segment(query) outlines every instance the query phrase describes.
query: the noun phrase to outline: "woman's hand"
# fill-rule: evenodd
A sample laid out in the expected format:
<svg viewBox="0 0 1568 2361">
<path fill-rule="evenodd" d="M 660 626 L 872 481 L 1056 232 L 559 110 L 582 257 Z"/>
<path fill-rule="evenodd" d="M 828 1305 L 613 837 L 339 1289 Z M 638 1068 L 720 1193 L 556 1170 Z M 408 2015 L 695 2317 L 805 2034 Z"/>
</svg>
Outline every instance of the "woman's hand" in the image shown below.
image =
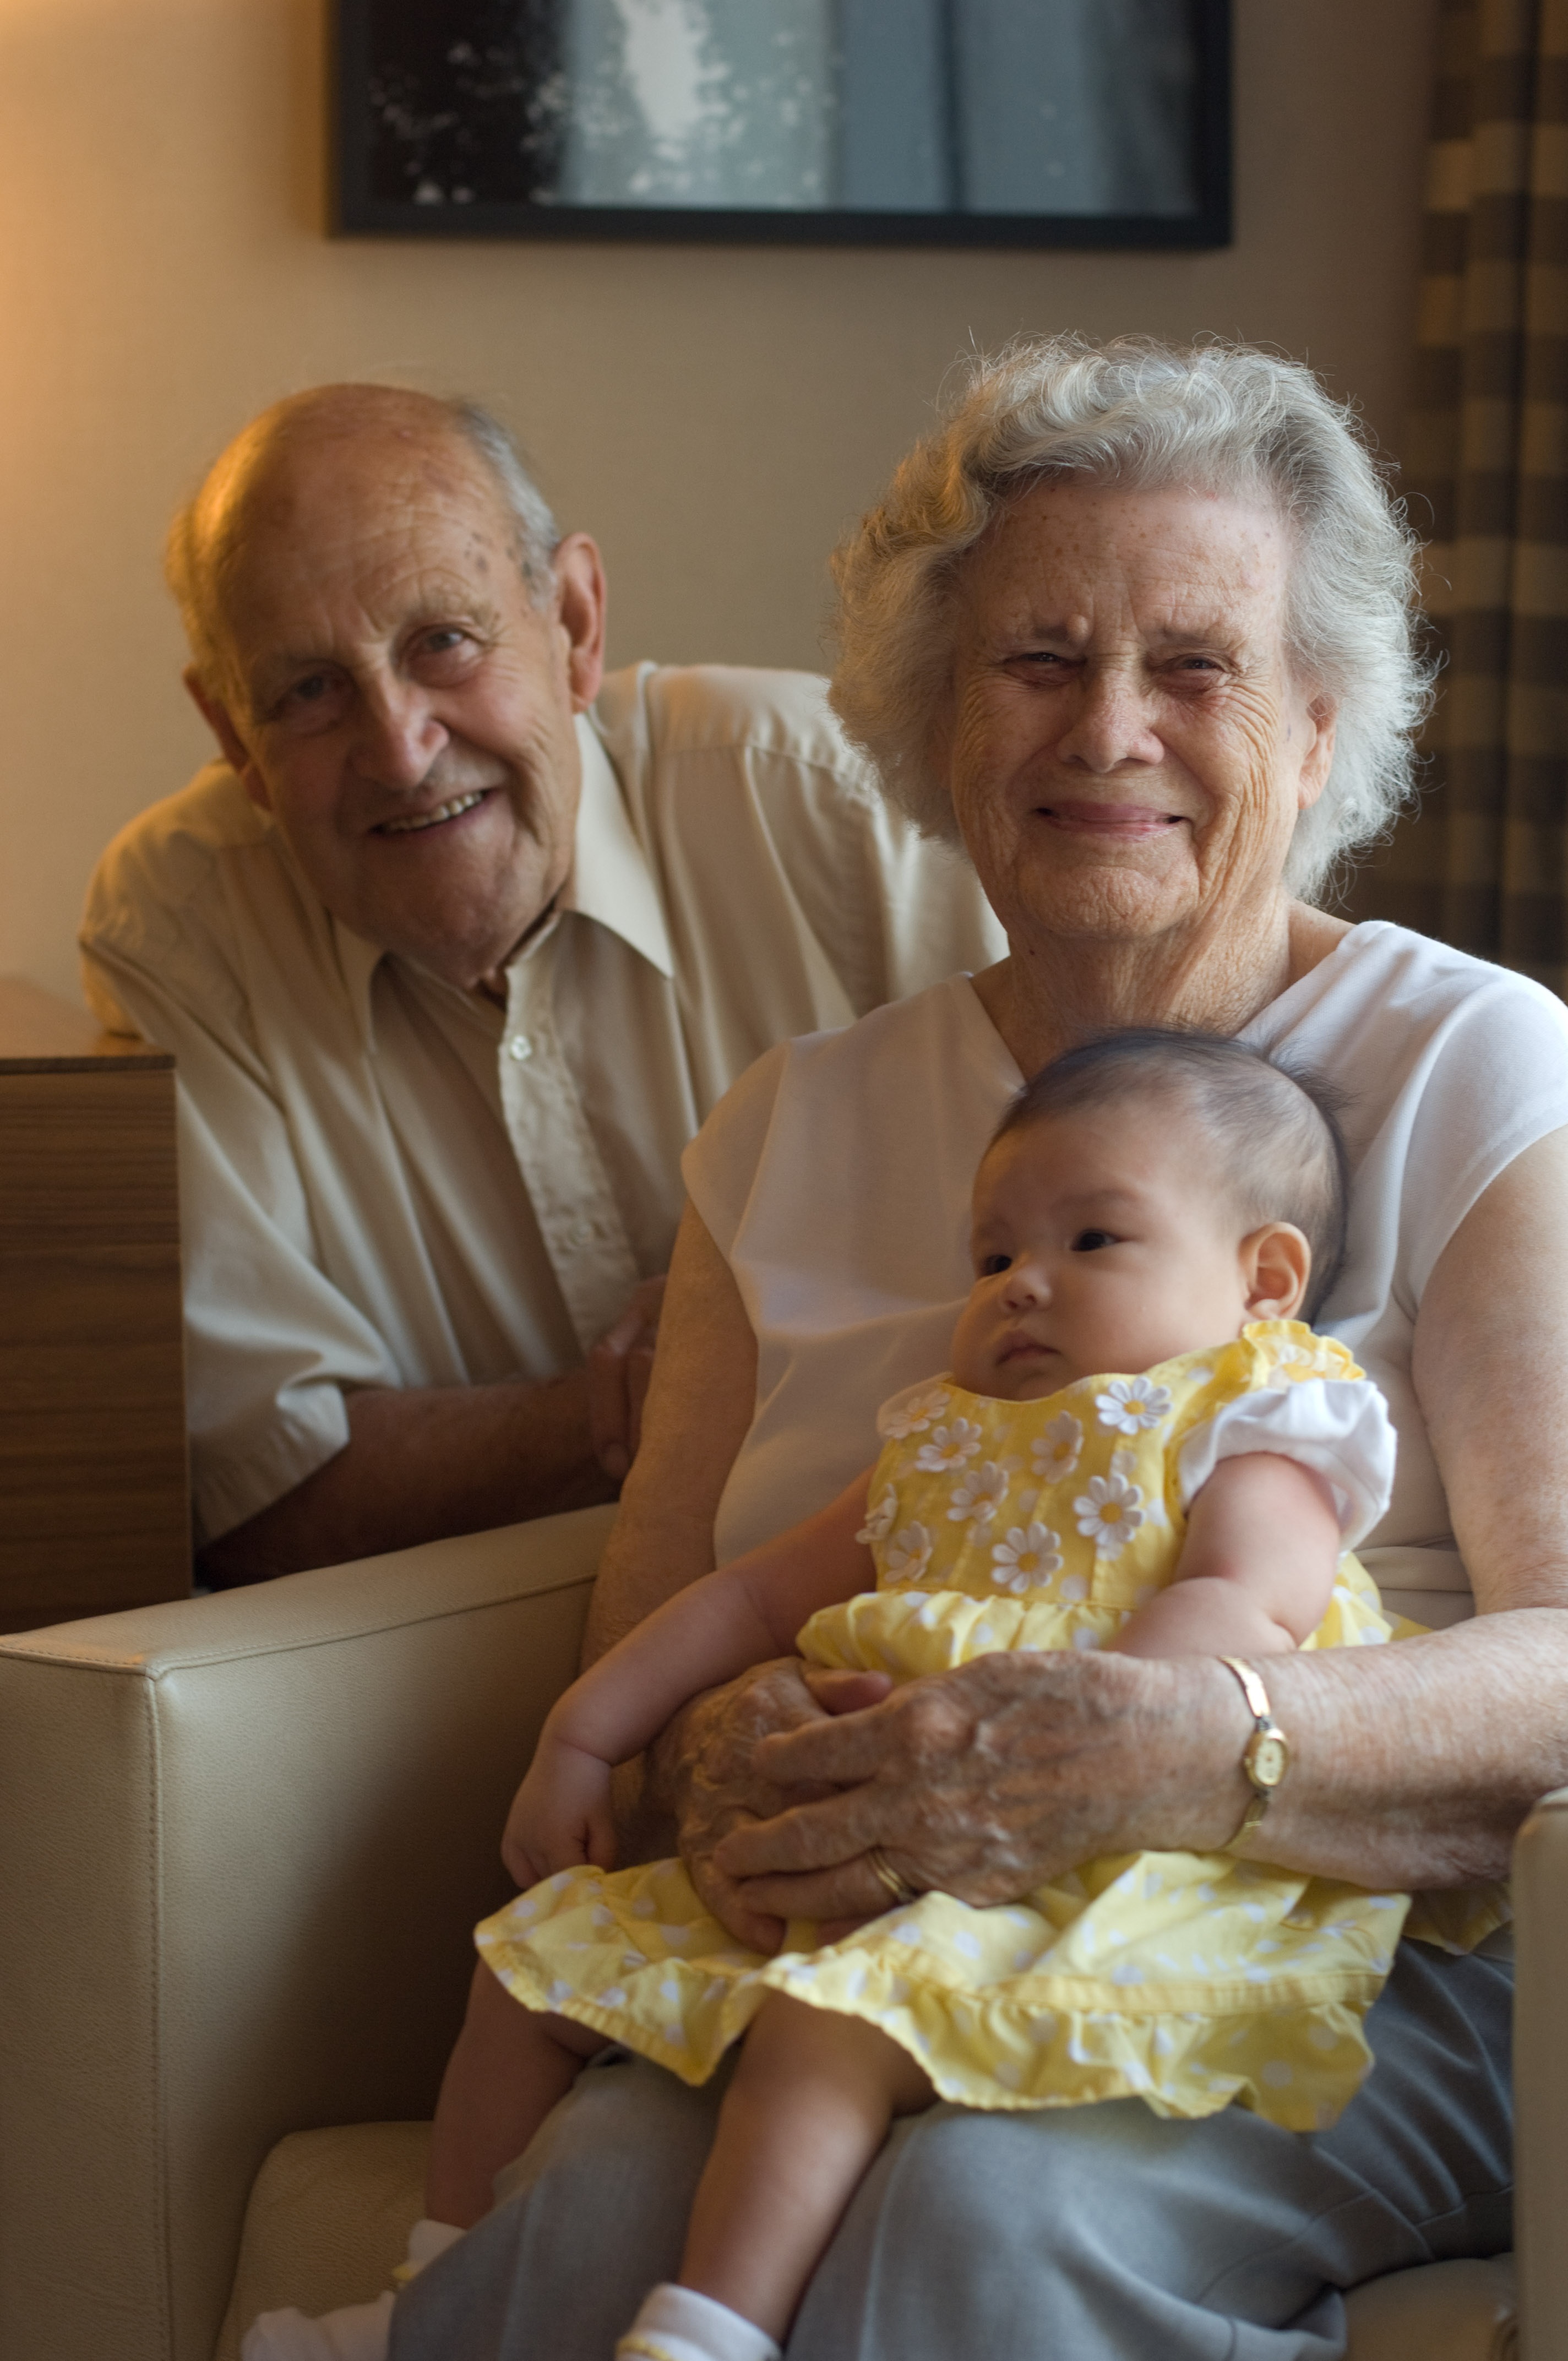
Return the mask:
<svg viewBox="0 0 1568 2361">
<path fill-rule="evenodd" d="M 611 1769 L 604 1761 L 566 1741 L 555 1740 L 546 1729 L 510 1811 L 501 1847 L 504 1864 L 521 1890 L 559 1871 L 588 1862 L 606 1870 L 615 1866 L 616 1846 L 610 1804 Z"/>
<path fill-rule="evenodd" d="M 716 1860 L 717 1850 L 729 1835 L 831 1793 L 821 1782 L 773 1778 L 759 1770 L 760 1749 L 781 1735 L 827 1722 L 837 1713 L 857 1713 L 886 1697 L 891 1685 L 884 1675 L 811 1672 L 789 1658 L 752 1670 L 740 1680 L 696 1698 L 679 1714 L 649 1752 L 645 1801 L 674 1822 L 680 1852 L 704 1904 L 740 1943 L 771 1955 L 784 1937 L 784 1916 L 749 1897 Z M 886 1890 L 876 1886 L 877 1899 L 850 1914 L 861 1919 L 887 1906 Z"/>
<path fill-rule="evenodd" d="M 724 1924 L 862 1918 L 887 1909 L 890 1897 L 867 1856 L 875 1846 L 913 1889 L 940 1889 L 976 1905 L 1011 1901 L 1089 1858 L 1141 1849 L 1217 1849 L 1235 1833 L 1250 1793 L 1239 1764 L 1251 1721 L 1234 1678 L 1212 1659 L 1152 1662 L 1062 1653 L 988 1655 L 949 1673 L 906 1685 L 876 1708 L 834 1718 L 801 1712 L 791 1728 L 754 1740 L 747 1753 L 749 1806 L 723 1814 L 703 1869 Z M 770 1812 L 759 1807 L 769 1790 L 790 1799 Z"/>
</svg>

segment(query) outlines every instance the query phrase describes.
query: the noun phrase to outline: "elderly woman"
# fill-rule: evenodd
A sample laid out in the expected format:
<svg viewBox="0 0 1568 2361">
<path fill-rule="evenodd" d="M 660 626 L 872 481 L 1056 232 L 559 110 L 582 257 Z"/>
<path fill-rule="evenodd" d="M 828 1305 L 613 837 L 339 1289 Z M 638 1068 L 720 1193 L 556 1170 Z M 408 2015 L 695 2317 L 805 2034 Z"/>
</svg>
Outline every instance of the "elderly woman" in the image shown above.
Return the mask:
<svg viewBox="0 0 1568 2361">
<path fill-rule="evenodd" d="M 1503 1873 L 1521 1815 L 1568 1767 L 1568 1019 L 1537 987 L 1390 926 L 1350 927 L 1312 904 L 1337 856 L 1378 830 L 1403 795 L 1426 684 L 1411 648 L 1411 543 L 1347 423 L 1305 370 L 1245 349 L 1031 342 L 984 366 L 842 553 L 838 709 L 905 810 L 965 847 L 1010 939 L 1005 961 L 762 1060 L 698 1137 L 643 1441 L 595 1599 L 599 1647 L 699 1574 L 826 1503 L 866 1461 L 877 1403 L 941 1366 L 968 1273 L 967 1198 L 977 1159 L 1019 1081 L 1086 1031 L 1152 1022 L 1232 1032 L 1317 1066 L 1343 1088 L 1353 1180 L 1349 1256 L 1320 1324 L 1349 1345 L 1387 1393 L 1401 1445 L 1394 1504 L 1364 1555 L 1391 1604 L 1440 1629 L 1395 1648 L 1268 1658 L 1267 1700 L 1288 1744 L 1286 1776 L 1271 1788 L 1260 1771 L 1253 1702 L 1219 1660 L 997 1653 L 908 1686 L 776 1665 L 691 1707 L 660 1744 L 652 1779 L 701 1890 L 740 1939 L 771 1947 L 784 1918 L 856 1919 L 918 1889 L 1001 1904 L 1104 1853 L 1244 1844 L 1258 1858 L 1369 1886 L 1445 1890 Z M 898 2126 L 821 2264 L 789 2339 L 791 2361 L 1002 2356 L 1323 2360 L 1343 2350 L 1343 2287 L 1423 2261 L 1508 2243 L 1508 1961 L 1408 1941 L 1368 2024 L 1376 2070 L 1332 2130 L 1292 2135 L 1235 2107 L 1198 2122 L 1157 2120 L 1136 2100 L 1030 2114 L 935 2107 Z M 399 2303 L 391 2350 L 400 2361 L 600 2361 L 649 2284 L 670 2277 L 717 2103 L 640 2060 L 590 2070 L 510 2177 L 504 2202 Z"/>
</svg>

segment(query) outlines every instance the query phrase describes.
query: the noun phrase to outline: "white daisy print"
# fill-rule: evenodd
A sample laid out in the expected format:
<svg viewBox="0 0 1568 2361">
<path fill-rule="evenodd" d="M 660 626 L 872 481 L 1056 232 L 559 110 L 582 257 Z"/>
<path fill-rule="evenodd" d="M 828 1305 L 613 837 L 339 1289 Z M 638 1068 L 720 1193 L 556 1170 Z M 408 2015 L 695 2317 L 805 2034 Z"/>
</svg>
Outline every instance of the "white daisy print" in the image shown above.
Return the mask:
<svg viewBox="0 0 1568 2361">
<path fill-rule="evenodd" d="M 951 1395 L 946 1387 L 938 1386 L 881 1413 L 877 1421 L 879 1432 L 886 1438 L 899 1440 L 914 1433 L 925 1432 L 948 1406 Z"/>
<path fill-rule="evenodd" d="M 979 1470 L 969 1470 L 952 1492 L 952 1503 L 948 1511 L 948 1520 L 954 1521 L 971 1521 L 978 1526 L 991 1522 L 1006 1492 L 1009 1477 L 995 1462 L 986 1461 Z"/>
<path fill-rule="evenodd" d="M 915 1464 L 918 1469 L 927 1472 L 942 1472 L 960 1466 L 979 1450 L 982 1439 L 981 1426 L 976 1422 L 960 1418 L 936 1427 L 929 1441 L 919 1447 Z"/>
<path fill-rule="evenodd" d="M 1142 1489 L 1117 1474 L 1106 1478 L 1091 1477 L 1088 1491 L 1074 1500 L 1079 1532 L 1091 1540 L 1098 1554 L 1113 1555 L 1130 1541 L 1136 1529 L 1145 1521 Z"/>
<path fill-rule="evenodd" d="M 869 1509 L 866 1522 L 854 1537 L 859 1543 L 872 1544 L 883 1541 L 894 1528 L 897 1511 L 897 1494 L 890 1484 L 883 1490 L 874 1507 Z"/>
<path fill-rule="evenodd" d="M 1081 1451 L 1083 1430 L 1080 1422 L 1066 1411 L 1058 1414 L 1031 1444 L 1031 1465 L 1033 1473 L 1048 1482 L 1065 1479 L 1075 1472 Z"/>
<path fill-rule="evenodd" d="M 1062 1568 L 1058 1533 L 1036 1521 L 1025 1526 L 1010 1528 L 1004 1540 L 992 1546 L 993 1578 L 999 1587 L 1019 1594 L 1047 1583 Z"/>
<path fill-rule="evenodd" d="M 934 1538 L 922 1523 L 914 1523 L 896 1533 L 887 1548 L 886 1571 L 889 1576 L 909 1583 L 919 1581 L 928 1565 L 934 1545 Z"/>
<path fill-rule="evenodd" d="M 1169 1388 L 1155 1385 L 1145 1376 L 1111 1378 L 1105 1392 L 1095 1397 L 1102 1425 L 1132 1435 L 1157 1425 L 1171 1410 L 1172 1399 Z"/>
</svg>

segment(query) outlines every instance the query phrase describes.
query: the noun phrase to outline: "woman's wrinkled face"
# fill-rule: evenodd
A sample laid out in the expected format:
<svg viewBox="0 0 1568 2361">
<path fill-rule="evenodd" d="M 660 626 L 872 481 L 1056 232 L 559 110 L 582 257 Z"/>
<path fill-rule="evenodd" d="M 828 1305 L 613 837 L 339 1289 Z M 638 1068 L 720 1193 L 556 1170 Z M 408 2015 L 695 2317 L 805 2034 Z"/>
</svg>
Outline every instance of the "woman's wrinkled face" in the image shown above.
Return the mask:
<svg viewBox="0 0 1568 2361">
<path fill-rule="evenodd" d="M 989 896 L 1017 948 L 1042 933 L 1087 940 L 1136 940 L 1274 905 L 1297 816 L 1322 792 L 1332 754 L 1332 706 L 1291 676 L 1282 639 L 1289 532 L 1272 509 L 1187 489 L 1142 490 L 1051 480 L 1024 494 L 1006 511 L 966 562 L 956 596 L 953 694 L 943 747 L 959 825 Z"/>
</svg>

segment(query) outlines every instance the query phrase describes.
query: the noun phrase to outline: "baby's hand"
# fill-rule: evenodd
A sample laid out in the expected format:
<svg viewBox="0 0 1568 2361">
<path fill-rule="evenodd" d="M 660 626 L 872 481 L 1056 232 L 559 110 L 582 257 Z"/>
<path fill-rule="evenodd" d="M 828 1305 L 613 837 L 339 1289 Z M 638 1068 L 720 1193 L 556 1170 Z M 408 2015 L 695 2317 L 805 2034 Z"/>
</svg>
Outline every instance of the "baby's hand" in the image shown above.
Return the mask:
<svg viewBox="0 0 1568 2361">
<path fill-rule="evenodd" d="M 610 1803 L 610 1765 L 568 1742 L 553 1740 L 546 1731 L 510 1809 L 501 1848 L 504 1863 L 520 1886 L 525 1888 L 559 1871 L 589 1862 L 607 1870 L 614 1866 L 615 1848 Z"/>
</svg>

